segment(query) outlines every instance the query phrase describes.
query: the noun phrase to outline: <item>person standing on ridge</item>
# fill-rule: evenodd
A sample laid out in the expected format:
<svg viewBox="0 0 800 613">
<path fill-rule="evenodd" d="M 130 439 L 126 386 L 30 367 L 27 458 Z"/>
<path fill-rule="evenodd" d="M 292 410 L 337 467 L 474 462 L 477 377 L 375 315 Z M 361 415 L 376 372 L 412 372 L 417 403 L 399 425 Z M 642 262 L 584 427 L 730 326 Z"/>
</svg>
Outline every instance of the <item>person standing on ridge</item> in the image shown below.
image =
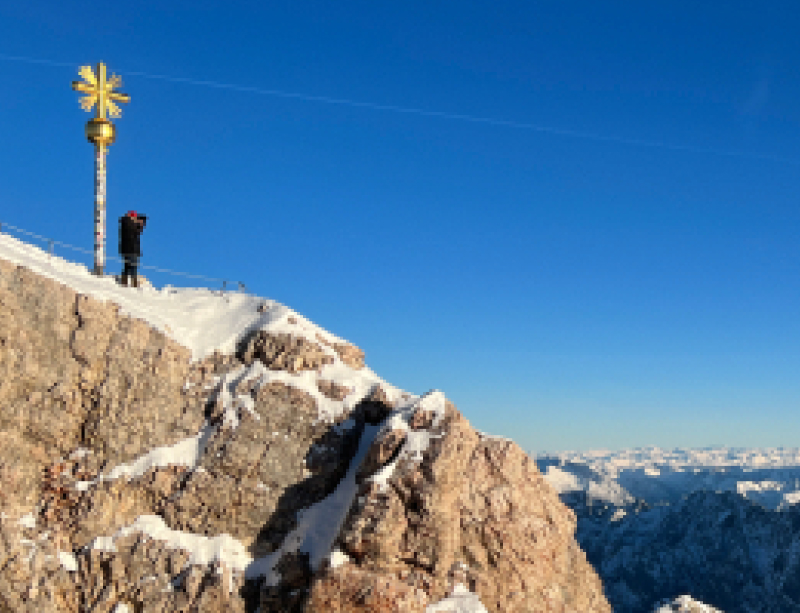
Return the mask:
<svg viewBox="0 0 800 613">
<path fill-rule="evenodd" d="M 138 280 L 137 273 L 138 261 L 141 256 L 140 243 L 140 236 L 146 223 L 146 216 L 137 214 L 136 211 L 131 210 L 124 216 L 120 218 L 120 227 L 119 250 L 124 262 L 124 266 L 121 278 L 121 284 L 127 287 L 129 275 L 132 277 L 132 287 L 138 288 Z"/>
</svg>

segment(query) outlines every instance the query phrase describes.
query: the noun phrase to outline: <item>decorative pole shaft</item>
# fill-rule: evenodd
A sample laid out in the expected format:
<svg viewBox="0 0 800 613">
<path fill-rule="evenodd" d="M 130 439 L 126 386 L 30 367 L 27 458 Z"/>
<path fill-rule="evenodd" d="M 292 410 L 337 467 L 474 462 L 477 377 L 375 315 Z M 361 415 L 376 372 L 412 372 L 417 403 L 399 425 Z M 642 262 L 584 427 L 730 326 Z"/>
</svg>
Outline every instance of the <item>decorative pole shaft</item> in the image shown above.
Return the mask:
<svg viewBox="0 0 800 613">
<path fill-rule="evenodd" d="M 94 274 L 100 276 L 104 275 L 105 253 L 106 204 L 106 156 L 107 150 L 105 144 L 97 144 L 95 147 L 96 151 L 95 164 L 95 212 L 94 210 L 95 224 L 94 265 Z"/>
<path fill-rule="evenodd" d="M 116 103 L 126 103 L 130 101 L 129 95 L 113 91 L 121 85 L 121 79 L 115 75 L 108 79 L 105 63 L 98 63 L 96 74 L 89 65 L 81 67 L 79 73 L 85 81 L 76 81 L 72 83 L 72 89 L 87 94 L 81 100 L 81 107 L 88 112 L 96 105 L 98 114 L 86 124 L 86 137 L 95 147 L 95 196 L 94 219 L 95 223 L 94 234 L 94 274 L 100 276 L 104 275 L 105 255 L 106 202 L 106 159 L 107 149 L 115 140 L 115 127 L 106 117 L 107 113 L 113 117 L 119 117 L 121 111 Z"/>
</svg>

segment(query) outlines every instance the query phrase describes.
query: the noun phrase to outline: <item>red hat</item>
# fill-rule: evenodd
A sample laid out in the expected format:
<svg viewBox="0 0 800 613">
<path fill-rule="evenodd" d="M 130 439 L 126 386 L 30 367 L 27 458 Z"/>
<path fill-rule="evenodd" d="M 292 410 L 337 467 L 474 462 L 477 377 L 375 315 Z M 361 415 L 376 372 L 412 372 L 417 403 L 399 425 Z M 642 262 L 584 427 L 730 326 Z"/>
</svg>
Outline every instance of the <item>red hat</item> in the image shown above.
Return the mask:
<svg viewBox="0 0 800 613">
<path fill-rule="evenodd" d="M 133 217 L 137 217 L 137 215 L 136 211 L 132 210 L 131 209 L 128 213 L 128 216 Z"/>
</svg>

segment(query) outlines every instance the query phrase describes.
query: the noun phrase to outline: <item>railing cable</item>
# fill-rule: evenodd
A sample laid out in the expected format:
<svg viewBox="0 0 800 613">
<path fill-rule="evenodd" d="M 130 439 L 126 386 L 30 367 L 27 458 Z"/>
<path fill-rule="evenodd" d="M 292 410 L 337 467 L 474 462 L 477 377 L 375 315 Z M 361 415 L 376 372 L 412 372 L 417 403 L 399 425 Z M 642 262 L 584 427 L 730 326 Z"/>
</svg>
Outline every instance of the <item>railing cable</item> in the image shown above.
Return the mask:
<svg viewBox="0 0 800 613">
<path fill-rule="evenodd" d="M 42 241 L 48 244 L 49 253 L 50 257 L 54 255 L 54 245 L 56 245 L 82 253 L 93 256 L 94 252 L 60 241 L 40 235 L 4 222 L 0 221 L 0 234 L 9 229 Z M 217 283 L 221 283 L 223 292 L 227 290 L 228 279 L 214 278 L 193 274 L 147 265 L 139 265 L 139 267 L 160 273 Z M 114 260 L 120 263 L 124 263 L 123 258 L 107 255 L 107 259 Z M 237 282 L 237 291 L 241 292 L 245 290 L 245 284 L 241 282 Z"/>
</svg>

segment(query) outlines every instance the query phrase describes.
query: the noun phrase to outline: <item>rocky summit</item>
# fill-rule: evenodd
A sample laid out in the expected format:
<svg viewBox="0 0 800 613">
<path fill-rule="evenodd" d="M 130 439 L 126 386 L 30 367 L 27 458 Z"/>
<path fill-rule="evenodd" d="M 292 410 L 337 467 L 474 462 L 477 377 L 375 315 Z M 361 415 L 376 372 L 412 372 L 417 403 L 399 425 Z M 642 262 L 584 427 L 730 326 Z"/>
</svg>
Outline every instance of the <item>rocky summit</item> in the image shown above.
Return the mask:
<svg viewBox="0 0 800 613">
<path fill-rule="evenodd" d="M 575 539 L 576 519 L 525 453 L 512 441 L 479 433 L 440 391 L 414 396 L 386 384 L 365 366 L 364 353 L 286 308 L 253 298 L 253 318 L 264 325 L 241 327 L 233 347 L 198 356 L 161 328 L 52 274 L 46 276 L 16 262 L 0 258 L 0 611 L 5 612 L 392 612 L 403 613 L 449 611 L 611 613 L 600 581 Z M 166 290 L 126 289 L 132 297 Z"/>
</svg>

